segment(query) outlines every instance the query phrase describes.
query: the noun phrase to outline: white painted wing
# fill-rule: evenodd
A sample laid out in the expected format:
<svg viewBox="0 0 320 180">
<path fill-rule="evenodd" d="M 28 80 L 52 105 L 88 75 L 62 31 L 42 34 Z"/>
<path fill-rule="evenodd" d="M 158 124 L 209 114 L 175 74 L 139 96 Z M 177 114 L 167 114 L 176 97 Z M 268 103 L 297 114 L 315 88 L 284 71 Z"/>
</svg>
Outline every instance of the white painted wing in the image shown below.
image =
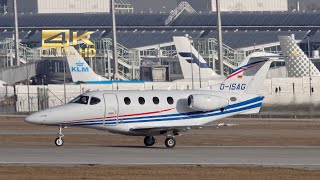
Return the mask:
<svg viewBox="0 0 320 180">
<path fill-rule="evenodd" d="M 188 131 L 192 129 L 212 128 L 229 127 L 237 126 L 240 124 L 229 124 L 221 123 L 219 124 L 210 125 L 194 126 L 170 126 L 152 127 L 148 126 L 142 127 L 136 127 L 130 128 L 130 131 L 143 132 L 164 132 L 164 133 L 169 131 L 178 132 L 184 132 Z"/>
</svg>

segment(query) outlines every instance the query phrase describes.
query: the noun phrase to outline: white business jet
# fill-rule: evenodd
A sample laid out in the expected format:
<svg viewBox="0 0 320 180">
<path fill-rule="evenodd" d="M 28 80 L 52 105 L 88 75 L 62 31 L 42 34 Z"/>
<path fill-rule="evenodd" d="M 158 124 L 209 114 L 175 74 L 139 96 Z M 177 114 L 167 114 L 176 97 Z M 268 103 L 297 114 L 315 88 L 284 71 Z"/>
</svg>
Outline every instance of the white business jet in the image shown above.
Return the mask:
<svg viewBox="0 0 320 180">
<path fill-rule="evenodd" d="M 57 146 L 63 146 L 63 139 L 62 128 L 71 126 L 75 126 L 106 131 L 119 134 L 134 136 L 145 136 L 144 141 L 145 146 L 151 146 L 155 144 L 155 136 L 161 135 L 166 136 L 165 145 L 169 148 L 173 148 L 176 144 L 175 136 L 192 129 L 206 127 L 206 124 L 224 118 L 240 114 L 247 114 L 258 113 L 261 107 L 264 97 L 259 95 L 258 92 L 267 74 L 271 62 L 269 58 L 259 58 L 250 60 L 249 64 L 236 71 L 220 84 L 208 88 L 196 90 L 155 90 L 143 91 L 139 90 L 131 91 L 97 91 L 87 92 L 77 97 L 67 104 L 51 108 L 34 113 L 27 117 L 25 121 L 30 123 L 44 125 L 50 125 L 59 127 L 58 137 L 54 140 Z M 217 128 L 226 124 L 218 124 Z"/>
</svg>

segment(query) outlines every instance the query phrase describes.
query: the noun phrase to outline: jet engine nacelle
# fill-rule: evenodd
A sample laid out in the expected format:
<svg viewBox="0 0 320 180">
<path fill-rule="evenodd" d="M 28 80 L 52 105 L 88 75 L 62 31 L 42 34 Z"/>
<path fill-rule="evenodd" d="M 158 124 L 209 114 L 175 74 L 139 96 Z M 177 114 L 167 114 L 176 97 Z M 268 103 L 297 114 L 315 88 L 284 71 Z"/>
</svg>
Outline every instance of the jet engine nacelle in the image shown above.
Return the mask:
<svg viewBox="0 0 320 180">
<path fill-rule="evenodd" d="M 201 94 L 193 94 L 195 95 L 190 95 L 188 98 L 188 103 L 189 107 L 195 110 L 200 111 L 205 111 L 203 112 L 210 111 L 224 108 L 229 105 L 229 100 L 225 98 L 215 96 L 211 95 Z"/>
</svg>

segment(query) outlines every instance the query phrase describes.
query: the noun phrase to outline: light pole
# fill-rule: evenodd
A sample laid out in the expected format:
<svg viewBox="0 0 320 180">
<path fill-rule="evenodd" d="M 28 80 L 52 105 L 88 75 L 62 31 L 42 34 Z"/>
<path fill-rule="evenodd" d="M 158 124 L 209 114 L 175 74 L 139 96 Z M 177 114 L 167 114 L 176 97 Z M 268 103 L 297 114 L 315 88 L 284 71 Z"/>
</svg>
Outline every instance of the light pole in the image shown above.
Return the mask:
<svg viewBox="0 0 320 180">
<path fill-rule="evenodd" d="M 64 70 L 63 75 L 64 81 L 63 85 L 64 89 L 64 104 L 66 104 L 67 103 L 66 98 L 66 55 L 63 62 L 63 68 Z"/>
<path fill-rule="evenodd" d="M 17 6 L 17 0 L 13 0 L 14 16 L 14 28 L 15 34 L 14 32 L 15 44 L 15 55 L 16 61 L 15 65 L 20 65 L 20 61 L 19 48 L 19 40 L 18 23 Z"/>
<path fill-rule="evenodd" d="M 108 49 L 110 49 L 108 46 L 107 53 L 107 59 L 108 63 L 107 61 L 108 67 L 108 78 L 110 81 L 112 77 L 111 76 L 111 69 L 110 54 L 111 54 L 110 51 L 112 51 Z"/>
<path fill-rule="evenodd" d="M 222 34 L 221 19 L 220 4 L 220 0 L 216 0 L 216 4 L 217 20 L 217 24 L 218 40 L 218 49 L 219 47 L 218 53 L 218 57 L 220 65 L 220 73 L 222 77 L 224 75 L 223 60 L 223 55 L 222 38 Z"/>
<path fill-rule="evenodd" d="M 199 66 L 198 64 L 199 70 L 199 77 L 200 89 L 202 87 L 201 80 L 201 69 L 200 64 L 201 66 L 200 57 L 200 52 L 199 54 L 200 50 L 200 47 L 199 49 L 200 45 L 200 42 L 198 42 L 198 49 L 197 47 L 198 51 L 198 56 Z"/>
<path fill-rule="evenodd" d="M 117 51 L 117 47 L 116 32 L 116 27 L 115 10 L 115 1 L 113 0 L 111 0 L 111 6 L 112 20 L 112 24 L 113 40 L 113 51 L 114 67 L 114 74 L 113 76 L 114 80 L 118 80 L 119 79 L 118 68 L 118 59 L 117 55 L 118 55 Z"/>
<path fill-rule="evenodd" d="M 192 37 L 188 35 L 187 36 L 190 42 L 190 52 L 191 64 L 190 62 L 191 66 L 191 71 L 192 85 L 192 89 L 194 89 L 194 82 L 193 67 L 193 57 L 192 48 L 191 39 Z"/>
<path fill-rule="evenodd" d="M 307 38 L 308 42 L 307 40 L 308 44 L 308 55 L 310 59 L 308 64 L 309 66 L 309 87 L 310 95 L 312 95 L 312 89 L 311 80 L 312 82 L 311 73 L 311 63 L 310 65 L 311 61 L 311 57 L 310 44 L 310 38 L 308 35 Z"/>
<path fill-rule="evenodd" d="M 29 63 L 28 59 L 28 55 L 26 55 L 26 66 L 25 64 L 26 68 L 27 80 L 27 94 L 28 102 L 27 100 L 28 104 L 28 114 L 32 113 L 31 112 L 31 108 L 30 105 L 31 107 L 30 100 L 30 81 L 29 72 L 28 63 Z"/>
</svg>

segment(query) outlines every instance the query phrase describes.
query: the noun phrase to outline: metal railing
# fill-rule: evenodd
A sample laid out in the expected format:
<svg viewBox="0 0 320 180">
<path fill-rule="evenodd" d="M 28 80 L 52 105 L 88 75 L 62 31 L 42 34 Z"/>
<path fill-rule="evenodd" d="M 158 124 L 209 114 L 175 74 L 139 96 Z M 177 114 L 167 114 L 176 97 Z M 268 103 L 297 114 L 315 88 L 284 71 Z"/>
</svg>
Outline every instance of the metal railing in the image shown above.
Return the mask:
<svg viewBox="0 0 320 180">
<path fill-rule="evenodd" d="M 140 67 L 139 60 L 138 51 L 129 49 L 122 45 L 118 43 L 117 43 L 118 63 L 122 66 L 120 67 L 118 72 L 120 76 L 120 78 L 124 80 L 133 79 L 138 79 L 139 71 L 139 65 Z M 112 48 L 112 39 L 108 38 L 104 38 L 96 41 L 94 42 L 100 45 L 97 46 L 97 56 L 101 56 L 105 57 L 106 62 L 107 60 L 106 54 L 111 59 L 113 59 Z"/>
<path fill-rule="evenodd" d="M 0 68 L 4 68 L 14 66 L 13 61 L 15 58 L 14 40 L 11 38 L 7 38 L 5 39 L 0 41 L 0 60 L 1 64 Z M 36 49 L 32 49 L 21 43 L 20 42 L 19 49 L 19 54 L 20 62 L 23 64 L 36 61 L 41 60 L 40 51 L 41 50 Z"/>
<path fill-rule="evenodd" d="M 194 13 L 196 12 L 188 2 L 183 1 L 173 10 L 165 21 L 165 25 L 169 25 L 177 19 L 181 13 L 185 10 L 190 13 Z"/>
</svg>

